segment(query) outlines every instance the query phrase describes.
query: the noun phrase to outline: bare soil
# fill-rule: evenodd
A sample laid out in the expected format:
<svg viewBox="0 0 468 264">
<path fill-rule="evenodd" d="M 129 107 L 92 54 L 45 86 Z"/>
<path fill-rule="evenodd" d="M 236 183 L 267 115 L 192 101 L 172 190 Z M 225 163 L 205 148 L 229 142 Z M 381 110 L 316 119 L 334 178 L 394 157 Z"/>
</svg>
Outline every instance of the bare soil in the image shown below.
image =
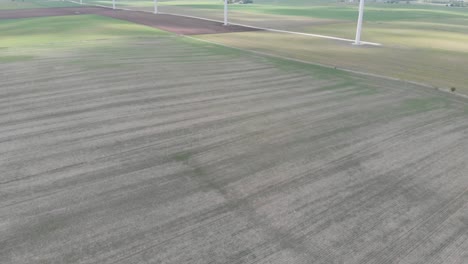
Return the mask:
<svg viewBox="0 0 468 264">
<path fill-rule="evenodd" d="M 263 57 L 212 51 L 211 47 L 181 42 L 179 37 L 157 36 L 119 45 L 111 40 L 59 45 L 34 48 L 40 59 L 0 66 L 0 260 L 1 264 L 59 263 L 140 264 L 151 263 L 174 264 L 213 263 L 280 264 L 338 263 L 363 264 L 468 263 L 468 111 L 466 100 L 433 90 L 398 82 L 314 69 L 306 70 L 304 65 L 277 64 Z M 4 54 L 16 55 L 20 49 L 10 48 Z"/>
</svg>

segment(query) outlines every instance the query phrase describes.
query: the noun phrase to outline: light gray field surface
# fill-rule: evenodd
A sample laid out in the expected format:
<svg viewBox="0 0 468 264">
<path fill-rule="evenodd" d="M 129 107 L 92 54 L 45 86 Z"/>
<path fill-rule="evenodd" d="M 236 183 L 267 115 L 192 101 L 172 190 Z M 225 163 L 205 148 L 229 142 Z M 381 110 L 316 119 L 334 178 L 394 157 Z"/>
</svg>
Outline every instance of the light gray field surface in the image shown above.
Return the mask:
<svg viewBox="0 0 468 264">
<path fill-rule="evenodd" d="M 106 40 L 59 45 L 49 54 L 36 47 L 29 52 L 40 57 L 0 65 L 0 263 L 5 264 L 48 263 L 94 263 L 99 264 L 136 263 L 254 263 L 258 264 L 341 263 L 468 263 L 468 105 L 466 100 L 441 92 L 404 83 L 351 75 L 337 71 L 245 54 L 206 44 L 197 44 L 176 36 L 161 36 L 153 38 L 137 38 L 129 43 Z"/>
</svg>

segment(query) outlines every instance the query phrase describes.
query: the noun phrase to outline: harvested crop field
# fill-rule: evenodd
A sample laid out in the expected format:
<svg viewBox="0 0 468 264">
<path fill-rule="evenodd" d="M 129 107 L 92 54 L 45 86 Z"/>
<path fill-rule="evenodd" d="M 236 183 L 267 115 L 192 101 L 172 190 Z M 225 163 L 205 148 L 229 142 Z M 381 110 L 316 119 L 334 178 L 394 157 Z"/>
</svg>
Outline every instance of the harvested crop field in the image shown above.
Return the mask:
<svg viewBox="0 0 468 264">
<path fill-rule="evenodd" d="M 262 263 L 294 264 L 306 263 L 466 263 L 468 259 L 468 101 L 450 94 L 405 83 L 349 74 L 336 70 L 250 54 L 143 27 L 119 23 L 119 37 L 111 40 L 100 34 L 98 22 L 106 29 L 112 28 L 112 19 L 89 16 L 70 16 L 61 18 L 41 18 L 8 22 L 10 28 L 44 24 L 43 37 L 52 23 L 60 23 L 66 41 L 56 38 L 32 45 L 25 33 L 0 50 L 0 217 L 0 259 L 6 264 L 45 263 Z M 84 22 L 95 23 L 87 39 L 81 28 L 79 39 L 71 41 L 70 34 Z"/>
<path fill-rule="evenodd" d="M 212 21 L 166 14 L 154 14 L 136 11 L 116 10 L 112 10 L 107 8 L 95 7 L 64 7 L 62 8 L 51 8 L 29 9 L 7 10 L 0 10 L 0 19 L 12 19 L 38 17 L 60 16 L 73 15 L 93 14 L 115 18 L 157 28 L 171 32 L 185 35 L 208 34 L 253 31 L 258 31 L 258 29 L 248 27 L 232 25 L 225 26 L 221 23 Z"/>
</svg>

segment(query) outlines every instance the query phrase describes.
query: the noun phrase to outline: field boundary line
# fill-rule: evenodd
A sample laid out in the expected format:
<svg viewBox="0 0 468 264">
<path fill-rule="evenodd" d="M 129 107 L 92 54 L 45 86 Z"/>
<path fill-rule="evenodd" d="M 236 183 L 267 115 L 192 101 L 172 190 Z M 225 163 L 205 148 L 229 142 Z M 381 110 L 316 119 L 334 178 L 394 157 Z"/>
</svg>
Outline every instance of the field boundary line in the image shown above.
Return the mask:
<svg viewBox="0 0 468 264">
<path fill-rule="evenodd" d="M 300 32 L 284 30 L 276 29 L 261 27 L 253 26 L 245 24 L 235 23 L 228 23 L 229 25 L 233 25 L 247 27 L 261 30 L 266 31 L 280 33 L 292 34 L 306 36 L 321 38 L 335 40 L 349 42 L 354 44 L 355 40 L 343 38 L 317 34 Z M 177 14 L 173 13 L 165 13 L 161 12 L 161 14 L 165 14 L 184 17 L 192 18 L 210 21 L 222 23 L 224 22 L 219 20 L 210 19 L 194 16 Z M 382 44 L 373 42 L 361 41 L 361 44 L 365 45 L 378 46 L 383 46 Z"/>
<path fill-rule="evenodd" d="M 246 27 L 266 31 L 280 33 L 292 34 L 297 35 L 312 37 L 327 39 L 352 43 L 356 42 L 355 40 L 337 37 L 318 34 L 300 32 L 284 30 L 260 27 L 237 23 L 229 23 L 227 24 L 232 25 Z M 163 14 L 176 16 L 197 19 L 214 22 L 223 23 L 223 21 L 195 16 L 179 14 L 174 13 L 158 12 L 158 14 Z M 121 10 L 128 11 L 149 13 L 157 15 L 153 12 L 144 10 L 135 10 L 126 8 L 118 7 L 114 9 L 112 7 L 96 4 L 91 4 L 83 3 L 83 5 L 89 5 L 101 7 L 110 9 L 115 10 Z M 361 41 L 361 45 L 379 46 L 383 46 L 382 44 L 378 43 L 365 41 Z M 65 0 L 76 4 L 80 4 L 80 2 L 72 0 Z"/>
<path fill-rule="evenodd" d="M 116 7 L 115 9 L 109 6 L 102 5 L 98 4 L 84 3 L 86 2 L 81 3 L 78 1 L 70 0 L 66 0 L 64 1 L 69 2 L 77 4 L 81 6 L 93 6 L 105 8 L 115 10 L 133 11 L 137 11 L 138 10 L 134 10 L 123 8 L 118 8 Z"/>
</svg>

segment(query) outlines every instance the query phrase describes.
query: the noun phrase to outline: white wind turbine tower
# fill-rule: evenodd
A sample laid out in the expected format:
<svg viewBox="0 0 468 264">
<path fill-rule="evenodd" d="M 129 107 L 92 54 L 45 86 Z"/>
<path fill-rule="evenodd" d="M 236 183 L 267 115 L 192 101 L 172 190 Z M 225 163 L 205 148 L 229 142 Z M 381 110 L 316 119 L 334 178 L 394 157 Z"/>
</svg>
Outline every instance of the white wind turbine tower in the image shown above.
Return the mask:
<svg viewBox="0 0 468 264">
<path fill-rule="evenodd" d="M 361 37 L 362 27 L 364 8 L 364 4 L 365 0 L 360 0 L 359 9 L 359 13 L 357 25 L 356 36 L 354 44 L 356 45 L 360 45 L 361 43 Z"/>
<path fill-rule="evenodd" d="M 228 24 L 228 0 L 224 0 L 224 25 L 227 26 Z"/>
</svg>

